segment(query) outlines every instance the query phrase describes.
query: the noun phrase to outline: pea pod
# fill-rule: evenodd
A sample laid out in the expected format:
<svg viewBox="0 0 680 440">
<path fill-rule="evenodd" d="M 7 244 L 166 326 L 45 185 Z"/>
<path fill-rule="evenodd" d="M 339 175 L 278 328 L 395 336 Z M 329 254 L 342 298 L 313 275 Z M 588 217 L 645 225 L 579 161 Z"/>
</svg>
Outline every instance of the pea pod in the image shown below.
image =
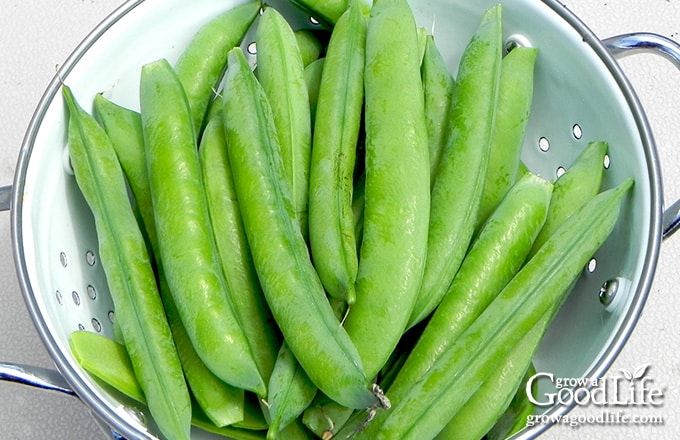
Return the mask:
<svg viewBox="0 0 680 440">
<path fill-rule="evenodd" d="M 446 64 L 440 52 L 432 35 L 427 35 L 423 61 L 421 69 L 422 73 L 429 148 L 429 157 L 431 181 L 434 179 L 449 128 L 449 113 L 455 81 Z"/>
<path fill-rule="evenodd" d="M 533 99 L 534 77 L 534 68 L 538 49 L 527 47 L 516 47 L 505 56 L 502 62 L 498 101 L 491 141 L 487 171 L 477 221 L 478 227 L 483 223 L 516 180 L 518 175 L 518 168 Z"/>
<path fill-rule="evenodd" d="M 327 440 L 333 437 L 337 432 L 347 421 L 352 414 L 353 410 L 338 404 L 322 394 L 318 394 L 315 399 L 304 412 L 302 420 L 305 425 L 319 438 L 323 440 Z"/>
<path fill-rule="evenodd" d="M 609 145 L 605 142 L 590 142 L 578 156 L 574 162 L 563 175 L 555 180 L 555 192 L 546 223 L 536 240 L 532 252 L 533 256 L 537 251 L 562 223 L 585 203 L 599 192 L 603 176 L 604 169 L 603 162 Z"/>
<path fill-rule="evenodd" d="M 303 370 L 284 341 L 277 356 L 275 367 L 268 386 L 269 392 L 267 399 L 270 417 L 270 423 L 267 438 L 271 440 L 278 438 L 285 438 L 283 431 L 300 416 L 311 403 L 318 390 Z"/>
<path fill-rule="evenodd" d="M 140 84 L 140 103 L 147 162 L 161 261 L 171 294 L 194 348 L 207 367 L 216 375 L 231 385 L 265 395 L 266 387 L 254 361 L 246 338 L 227 296 L 227 289 L 213 236 L 205 190 L 202 181 L 196 141 L 187 100 L 180 81 L 167 60 L 162 59 L 143 65 Z"/>
<path fill-rule="evenodd" d="M 318 113 L 315 120 L 309 184 L 309 240 L 312 257 L 319 276 L 328 294 L 333 298 L 353 303 L 355 299 L 354 286 L 358 264 L 354 231 L 354 214 L 352 209 L 353 175 L 355 164 L 356 149 L 362 117 L 366 28 L 366 19 L 356 6 L 352 6 L 339 18 L 331 36 L 323 68 L 317 104 Z"/>
<path fill-rule="evenodd" d="M 536 372 L 535 368 L 532 364 L 525 375 L 515 395 L 507 409 L 497 421 L 491 430 L 485 436 L 486 440 L 503 440 L 512 436 L 524 429 L 527 425 L 528 417 L 534 414 L 535 410 L 535 405 L 528 399 L 526 388 L 526 383 Z M 534 396 L 537 391 L 537 384 L 534 383 L 533 390 Z"/>
<path fill-rule="evenodd" d="M 514 185 L 489 219 L 468 252 L 443 299 L 431 317 L 418 340 L 388 391 L 391 398 L 399 401 L 422 376 L 426 374 L 449 347 L 453 345 L 486 308 L 523 265 L 534 241 L 545 221 L 552 194 L 552 185 L 541 177 L 528 173 Z"/>
<path fill-rule="evenodd" d="M 307 237 L 307 224 L 309 181 L 309 172 L 311 156 L 311 119 L 308 92 L 304 77 L 304 66 L 294 32 L 283 16 L 274 7 L 266 7 L 260 18 L 256 36 L 257 44 L 257 76 L 269 100 L 279 141 L 284 169 L 285 181 L 289 188 L 296 218 L 304 236 Z"/>
<path fill-rule="evenodd" d="M 418 439 L 434 437 L 461 408 L 497 367 L 499 359 L 505 358 L 510 352 L 548 312 L 563 302 L 570 288 L 590 258 L 610 234 L 617 222 L 624 197 L 630 190 L 634 180 L 628 179 L 618 186 L 602 193 L 592 199 L 562 225 L 533 258 L 529 260 L 496 298 L 455 343 L 447 349 L 422 379 L 416 383 L 403 399 L 393 402 L 393 407 L 383 421 L 358 438 L 385 439 L 395 438 Z"/>
<path fill-rule="evenodd" d="M 188 390 L 183 376 L 181 366 L 159 295 L 154 274 L 146 245 L 130 205 L 124 176 L 110 140 L 94 118 L 85 112 L 76 101 L 69 87 L 63 86 L 62 91 L 69 112 L 68 121 L 69 152 L 76 180 L 93 214 L 98 237 L 100 258 L 106 274 L 122 335 L 128 348 L 133 355 L 131 360 L 135 373 L 147 399 L 150 411 L 163 433 L 172 438 L 189 438 L 191 407 Z"/>
<path fill-rule="evenodd" d="M 207 125 L 200 144 L 199 157 L 214 235 L 224 275 L 235 311 L 239 318 L 250 348 L 263 380 L 268 382 L 275 364 L 281 342 L 279 332 L 275 325 L 256 274 L 245 233 L 228 158 L 226 141 L 220 112 Z"/>
<path fill-rule="evenodd" d="M 310 64 L 319 58 L 323 50 L 323 45 L 322 43 L 313 32 L 307 29 L 296 29 L 294 33 L 300 52 L 302 61 L 305 68 Z"/>
<path fill-rule="evenodd" d="M 302 9 L 311 13 L 314 17 L 323 22 L 330 27 L 332 27 L 348 7 L 349 0 L 291 0 L 291 2 Z"/>
<path fill-rule="evenodd" d="M 198 135 L 202 129 L 207 108 L 226 67 L 226 53 L 233 47 L 239 45 L 245 34 L 257 16 L 260 9 L 260 0 L 250 2 L 229 9 L 213 18 L 197 31 L 187 47 L 181 54 L 174 66 L 178 76 L 185 90 L 191 111 L 194 131 Z"/>
<path fill-rule="evenodd" d="M 363 368 L 356 348 L 336 317 L 310 259 L 306 243 L 295 221 L 292 202 L 285 186 L 280 184 L 283 174 L 283 166 L 271 109 L 267 97 L 250 68 L 241 49 L 237 48 L 230 51 L 225 86 L 223 114 L 229 159 L 234 178 L 236 192 L 253 260 L 266 300 L 289 347 L 314 384 L 325 393 L 347 407 L 362 408 L 375 404 L 377 399 Z"/>
<path fill-rule="evenodd" d="M 365 127 L 366 135 L 364 224 L 357 278 L 355 286 L 357 298 L 345 322 L 345 327 L 359 350 L 368 376 L 373 377 L 380 371 L 394 349 L 406 326 L 420 286 L 427 247 L 427 233 L 430 205 L 429 164 L 417 30 L 411 9 L 405 0 L 378 0 L 373 3 L 367 31 L 365 77 Z"/>
<path fill-rule="evenodd" d="M 305 69 L 304 74 L 307 87 L 310 107 L 310 119 L 313 128 L 316 115 L 316 111 L 318 100 L 318 96 L 325 57 L 322 57 L 310 63 Z"/>
<path fill-rule="evenodd" d="M 411 316 L 409 326 L 421 321 L 435 308 L 445 293 L 457 271 L 471 240 L 476 224 L 478 210 L 483 189 L 490 147 L 490 141 L 497 101 L 501 62 L 502 10 L 500 4 L 485 12 L 476 31 L 464 52 L 459 66 L 453 102 L 450 112 L 451 133 L 443 152 L 432 187 L 430 221 L 427 243 L 427 261 L 419 294 Z"/>
</svg>

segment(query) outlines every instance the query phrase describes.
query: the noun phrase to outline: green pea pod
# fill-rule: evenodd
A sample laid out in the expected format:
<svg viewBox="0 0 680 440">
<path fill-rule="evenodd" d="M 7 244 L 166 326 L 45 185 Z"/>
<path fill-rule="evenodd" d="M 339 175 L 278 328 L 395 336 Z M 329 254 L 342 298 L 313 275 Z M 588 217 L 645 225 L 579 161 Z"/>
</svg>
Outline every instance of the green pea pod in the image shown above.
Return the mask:
<svg viewBox="0 0 680 440">
<path fill-rule="evenodd" d="M 221 112 L 208 122 L 199 149 L 199 156 L 214 235 L 232 303 L 239 318 L 261 376 L 268 382 L 275 364 L 281 342 L 278 330 L 272 323 L 273 319 L 261 289 L 253 263 L 243 225 L 228 157 Z"/>
<path fill-rule="evenodd" d="M 427 247 L 427 234 L 430 205 L 429 162 L 417 30 L 411 9 L 405 0 L 376 0 L 373 5 L 367 29 L 365 79 L 365 128 L 366 134 L 364 226 L 355 291 L 357 298 L 345 322 L 345 327 L 359 350 L 368 376 L 373 377 L 380 371 L 394 349 L 406 326 L 420 286 Z"/>
<path fill-rule="evenodd" d="M 384 420 L 360 438 L 383 439 L 401 438 L 418 439 L 434 437 L 462 407 L 498 366 L 499 359 L 505 359 L 510 352 L 550 310 L 557 308 L 565 299 L 572 285 L 596 250 L 602 245 L 616 225 L 624 198 L 634 183 L 632 179 L 627 179 L 618 186 L 602 193 L 592 199 L 562 225 L 533 258 L 529 260 L 496 298 L 456 342 L 447 349 L 422 379 L 416 383 L 403 399 L 396 401 Z"/>
<path fill-rule="evenodd" d="M 333 437 L 337 432 L 347 421 L 355 410 L 340 405 L 322 394 L 318 394 L 315 399 L 303 413 L 302 421 L 317 437 L 323 440 L 327 440 Z"/>
<path fill-rule="evenodd" d="M 428 135 L 431 183 L 433 182 L 440 159 L 448 131 L 449 121 L 449 114 L 455 81 L 436 44 L 433 36 L 429 34 L 426 38 L 425 52 L 421 69 L 422 75 Z"/>
<path fill-rule="evenodd" d="M 535 406 L 529 399 L 527 395 L 526 386 L 528 380 L 537 373 L 533 364 L 532 364 L 525 375 L 516 393 L 509 406 L 497 421 L 490 431 L 486 433 L 485 440 L 503 440 L 511 437 L 516 434 L 527 426 L 528 417 L 534 414 L 535 410 Z M 537 384 L 533 383 L 534 396 L 537 389 Z"/>
<path fill-rule="evenodd" d="M 273 116 L 266 95 L 251 70 L 241 49 L 237 48 L 230 51 L 225 86 L 223 116 L 229 156 L 241 213 L 253 260 L 265 297 L 285 339 L 291 350 L 314 384 L 325 393 L 346 406 L 360 408 L 375 404 L 377 399 L 372 390 L 372 386 L 363 369 L 359 355 L 351 340 L 336 317 L 310 259 L 305 240 L 296 224 L 291 200 L 286 185 L 282 184 L 283 168 Z"/>
<path fill-rule="evenodd" d="M 238 46 L 260 11 L 260 1 L 256 0 L 233 8 L 213 18 L 199 29 L 187 47 L 181 54 L 174 66 L 178 76 L 185 90 L 191 111 L 194 130 L 198 136 L 202 128 L 206 112 L 211 98 L 214 94 L 226 67 L 226 54 L 233 46 Z"/>
<path fill-rule="evenodd" d="M 498 103 L 492 135 L 487 171 L 477 219 L 478 227 L 483 223 L 513 184 L 517 178 L 521 154 L 533 99 L 534 77 L 534 68 L 538 49 L 526 47 L 517 47 L 504 57 L 502 62 Z"/>
<path fill-rule="evenodd" d="M 514 185 L 489 219 L 470 248 L 447 292 L 428 322 L 406 362 L 387 391 L 391 399 L 400 400 L 422 376 L 429 371 L 449 346 L 453 345 L 486 308 L 520 269 L 525 261 L 534 241 L 545 221 L 552 194 L 552 184 L 539 176 L 528 174 Z"/>
<path fill-rule="evenodd" d="M 162 59 L 143 65 L 140 83 L 140 103 L 148 169 L 161 261 L 170 291 L 182 321 L 196 351 L 207 367 L 221 379 L 231 385 L 265 395 L 266 387 L 255 363 L 245 336 L 229 298 L 212 231 L 206 194 L 201 178 L 201 171 L 190 111 L 181 83 L 169 63 Z"/>
<path fill-rule="evenodd" d="M 546 223 L 536 240 L 531 255 L 535 254 L 561 224 L 585 203 L 599 192 L 604 172 L 604 158 L 607 153 L 608 147 L 607 142 L 590 142 L 563 175 L 556 179 L 555 184 L 554 195 Z"/>
<path fill-rule="evenodd" d="M 323 45 L 322 43 L 313 32 L 307 29 L 296 29 L 294 33 L 300 52 L 304 68 L 319 58 L 323 50 Z"/>
<path fill-rule="evenodd" d="M 124 345 L 115 342 L 99 334 L 85 331 L 75 331 L 70 336 L 69 343 L 76 361 L 90 374 L 99 380 L 137 402 L 146 405 L 146 399 L 133 370 L 129 355 Z M 235 440 L 254 440 L 266 438 L 266 433 L 263 429 L 263 425 L 258 426 L 259 431 L 235 426 L 217 427 L 200 409 L 198 405 L 192 405 L 192 413 L 191 424 L 206 431 Z"/>
<path fill-rule="evenodd" d="M 267 401 L 271 420 L 267 437 L 270 440 L 282 438 L 285 430 L 294 420 L 298 418 L 311 403 L 318 390 L 303 370 L 284 341 L 279 351 L 273 373 L 269 382 Z"/>
<path fill-rule="evenodd" d="M 530 369 L 532 359 L 549 323 L 548 319 L 543 318 L 512 350 L 508 357 L 502 361 L 475 393 L 470 398 L 461 409 L 437 436 L 436 440 L 447 440 L 453 438 L 463 440 L 478 440 L 483 438 L 496 424 L 517 397 L 525 396 L 523 401 L 527 401 L 525 387 L 521 386 L 526 383 L 527 373 Z"/>
<path fill-rule="evenodd" d="M 307 223 L 309 182 L 309 172 L 311 156 L 311 119 L 308 92 L 304 77 L 304 67 L 299 47 L 292 29 L 284 17 L 273 7 L 266 7 L 260 18 L 256 36 L 257 46 L 257 76 L 269 100 L 279 141 L 285 176 L 290 191 L 296 218 L 303 236 L 307 237 Z"/>
<path fill-rule="evenodd" d="M 450 111 L 451 134 L 443 151 L 432 188 L 429 233 L 427 243 L 427 259 L 421 287 L 410 321 L 409 327 L 424 319 L 437 305 L 445 293 L 455 275 L 468 247 L 474 231 L 484 183 L 490 147 L 490 141 L 497 101 L 501 62 L 502 10 L 500 4 L 485 12 L 475 33 L 463 54 L 459 67 L 453 102 Z"/>
<path fill-rule="evenodd" d="M 321 21 L 327 26 L 332 27 L 346 10 L 348 8 L 349 0 L 291 0 L 292 3 L 311 14 L 317 19 Z"/>
<path fill-rule="evenodd" d="M 304 72 L 305 82 L 307 86 L 310 108 L 310 117 L 312 128 L 315 122 L 319 90 L 325 57 L 323 57 L 314 61 L 307 65 Z"/>
<path fill-rule="evenodd" d="M 355 300 L 354 284 L 356 279 L 358 263 L 354 233 L 354 214 L 352 208 L 353 178 L 357 144 L 361 122 L 364 94 L 364 72 L 366 29 L 366 19 L 357 7 L 352 6 L 339 18 L 331 36 L 324 64 L 318 98 L 313 140 L 309 184 L 309 240 L 312 257 L 319 276 L 328 294 L 332 297 L 352 304 Z"/>
<path fill-rule="evenodd" d="M 359 253 L 361 244 L 363 240 L 364 209 L 365 193 L 365 174 L 362 173 L 361 175 L 354 185 L 352 205 L 352 209 L 354 214 L 354 232 L 355 236 L 357 253 Z"/>
<path fill-rule="evenodd" d="M 121 332 L 128 348 L 133 355 L 131 360 L 135 373 L 147 399 L 150 412 L 162 432 L 172 438 L 189 438 L 191 406 L 178 355 L 157 289 L 155 276 L 145 242 L 130 204 L 124 175 L 110 140 L 94 118 L 84 111 L 76 101 L 69 87 L 65 86 L 61 89 L 68 109 L 68 133 L 70 157 L 77 183 L 93 213 L 99 244 L 100 260 L 105 271 Z"/>
</svg>

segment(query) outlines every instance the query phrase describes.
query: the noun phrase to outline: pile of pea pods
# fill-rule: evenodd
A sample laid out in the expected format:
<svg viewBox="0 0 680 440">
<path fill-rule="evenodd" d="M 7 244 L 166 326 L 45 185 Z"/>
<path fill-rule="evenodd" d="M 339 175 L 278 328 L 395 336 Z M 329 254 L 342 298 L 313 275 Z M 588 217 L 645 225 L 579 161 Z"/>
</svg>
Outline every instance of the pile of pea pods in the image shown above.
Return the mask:
<svg viewBox="0 0 680 440">
<path fill-rule="evenodd" d="M 296 2 L 329 26 L 324 34 L 293 29 L 279 11 L 256 0 L 230 9 L 203 26 L 175 63 L 152 59 L 140 69 L 140 111 L 133 111 L 97 94 L 91 115 L 80 106 L 66 83 L 62 88 L 68 111 L 69 151 L 75 178 L 94 215 L 102 260 L 116 311 L 114 341 L 92 332 L 74 331 L 70 340 L 73 355 L 87 372 L 148 408 L 164 439 L 189 439 L 191 425 L 234 439 L 501 439 L 523 428 L 533 410 L 523 390 L 540 340 L 585 264 L 612 231 L 632 181 L 601 191 L 607 142 L 593 140 L 561 177 L 549 182 L 524 166 L 520 158 L 534 90 L 534 70 L 539 49 L 524 47 L 503 51 L 501 5 L 480 12 L 479 25 L 466 46 L 455 76 L 449 71 L 432 35 L 417 26 L 407 0 L 376 0 L 372 2 L 300 0 Z M 245 34 L 256 25 L 257 65 L 253 69 L 240 46 Z"/>
</svg>

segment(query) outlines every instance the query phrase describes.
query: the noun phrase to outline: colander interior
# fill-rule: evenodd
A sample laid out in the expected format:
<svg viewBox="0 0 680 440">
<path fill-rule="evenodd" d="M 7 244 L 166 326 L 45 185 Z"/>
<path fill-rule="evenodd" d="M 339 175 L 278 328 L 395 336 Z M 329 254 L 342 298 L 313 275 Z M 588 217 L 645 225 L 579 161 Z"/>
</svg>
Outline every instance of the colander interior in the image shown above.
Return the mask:
<svg viewBox="0 0 680 440">
<path fill-rule="evenodd" d="M 571 164 L 589 141 L 607 141 L 611 145 L 603 185 L 607 189 L 632 176 L 636 183 L 613 234 L 585 270 L 553 324 L 535 359 L 537 371 L 551 372 L 558 377 L 582 377 L 603 372 L 632 327 L 646 295 L 657 252 L 659 211 L 658 174 L 654 149 L 646 124 L 626 83 L 616 67 L 591 45 L 592 36 L 573 19 L 565 20 L 566 10 L 556 3 L 525 0 L 503 1 L 504 31 L 507 43 L 538 47 L 534 103 L 522 158 L 531 170 L 552 180 Z M 21 154 L 15 185 L 17 195 L 13 213 L 17 266 L 29 307 L 40 333 L 60 370 L 98 415 L 121 430 L 139 430 L 136 436 L 151 435 L 144 426 L 153 422 L 135 412 L 131 403 L 93 381 L 78 368 L 68 349 L 68 335 L 79 328 L 112 336 L 115 312 L 98 257 L 98 248 L 92 217 L 78 189 L 68 166 L 64 107 L 58 89 L 61 81 L 71 86 L 78 100 L 87 108 L 95 94 L 100 92 L 121 105 L 138 108 L 138 78 L 141 65 L 160 57 L 174 61 L 198 27 L 219 12 L 243 2 L 200 0 L 148 0 L 126 3 L 91 34 L 61 68 L 59 77 L 49 87 L 30 126 Z M 497 2 L 489 0 L 476 1 L 411 1 L 419 25 L 431 30 L 452 72 L 483 11 Z M 597 298 L 604 282 L 618 279 L 620 287 L 614 302 L 605 308 Z M 297 26 L 314 27 L 307 17 L 284 6 L 285 1 L 270 1 L 296 17 Z M 196 432 L 196 438 L 211 438 L 208 434 Z"/>
</svg>

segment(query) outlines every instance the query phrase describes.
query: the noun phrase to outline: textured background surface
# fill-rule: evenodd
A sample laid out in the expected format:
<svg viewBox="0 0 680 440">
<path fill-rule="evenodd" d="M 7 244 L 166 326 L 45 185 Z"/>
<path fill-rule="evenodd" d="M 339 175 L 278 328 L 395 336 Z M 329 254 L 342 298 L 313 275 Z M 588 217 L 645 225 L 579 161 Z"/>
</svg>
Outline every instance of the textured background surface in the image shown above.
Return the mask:
<svg viewBox="0 0 680 440">
<path fill-rule="evenodd" d="M 95 25 L 122 2 L 118 0 L 4 0 L 0 21 L 0 184 L 11 183 L 21 140 L 33 111 L 43 91 L 55 73 L 55 69 Z M 680 260 L 680 237 L 674 237 L 663 244 L 656 276 L 646 308 L 630 340 L 612 367 L 612 375 L 620 369 L 633 370 L 641 365 L 650 364 L 648 376 L 664 390 L 663 406 L 655 408 L 621 408 L 631 416 L 650 415 L 664 417 L 664 426 L 617 426 L 586 425 L 576 429 L 566 426 L 552 427 L 542 438 L 551 439 L 617 438 L 622 439 L 673 439 L 680 430 L 678 416 L 680 409 L 680 353 L 676 328 L 680 322 L 680 276 L 674 264 Z M 81 401 L 60 394 L 44 392 L 10 383 L 0 383 L 0 440 L 36 439 L 92 439 L 105 438 Z M 677 145 L 680 86 L 680 72 L 657 57 L 646 55 L 623 60 L 622 65 L 643 103 L 660 149 L 667 204 L 680 197 L 680 150 Z M 51 367 L 51 361 L 38 336 L 26 311 L 16 278 L 11 249 L 9 213 L 0 213 L 0 277 L 3 281 L 0 296 L 0 360 Z M 648 31 L 662 34 L 680 41 L 680 0 L 568 0 L 564 3 L 602 38 L 629 31 Z M 575 409 L 570 415 L 595 416 L 601 412 L 597 407 Z"/>
</svg>

